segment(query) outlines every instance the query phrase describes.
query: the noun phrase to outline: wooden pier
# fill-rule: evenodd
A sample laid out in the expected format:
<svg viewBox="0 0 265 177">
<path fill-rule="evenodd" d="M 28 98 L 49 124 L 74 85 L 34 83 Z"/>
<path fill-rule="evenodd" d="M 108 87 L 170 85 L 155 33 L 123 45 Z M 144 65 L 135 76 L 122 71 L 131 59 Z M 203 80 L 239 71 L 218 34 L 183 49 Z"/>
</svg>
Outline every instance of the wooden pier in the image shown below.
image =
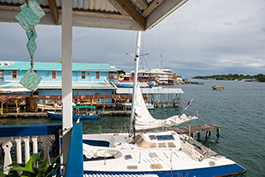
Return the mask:
<svg viewBox="0 0 265 177">
<path fill-rule="evenodd" d="M 23 118 L 21 117 L 28 118 L 49 118 L 46 112 L 38 112 L 34 113 L 30 112 L 22 112 L 18 113 L 14 112 L 12 113 L 4 113 L 1 115 L 0 113 L 0 118 Z M 111 111 L 101 111 L 99 115 L 101 117 L 105 116 L 120 115 L 127 115 L 131 114 L 131 111 L 129 110 L 115 110 Z M 95 111 L 94 113 L 96 113 Z"/>
<path fill-rule="evenodd" d="M 23 112 L 19 113 L 2 113 L 4 114 L 0 115 L 0 118 L 16 118 L 21 117 L 28 118 L 26 117 L 37 118 L 48 118 L 48 116 L 46 112 L 39 112 L 35 113 L 29 112 Z"/>
<path fill-rule="evenodd" d="M 200 139 L 200 133 L 202 132 L 206 132 L 205 140 L 207 140 L 210 135 L 212 130 L 216 130 L 217 135 L 215 136 L 220 137 L 220 130 L 221 126 L 214 124 L 201 124 L 203 125 L 199 125 L 191 126 L 191 137 L 194 137 L 194 134 L 197 133 L 197 137 L 199 141 Z M 189 132 L 189 127 L 168 127 L 170 128 L 166 128 L 166 130 L 178 132 L 176 133 L 180 134 L 188 134 Z M 152 132 L 161 131 L 161 128 L 159 129 L 146 130 L 136 131 L 139 132 Z"/>
</svg>

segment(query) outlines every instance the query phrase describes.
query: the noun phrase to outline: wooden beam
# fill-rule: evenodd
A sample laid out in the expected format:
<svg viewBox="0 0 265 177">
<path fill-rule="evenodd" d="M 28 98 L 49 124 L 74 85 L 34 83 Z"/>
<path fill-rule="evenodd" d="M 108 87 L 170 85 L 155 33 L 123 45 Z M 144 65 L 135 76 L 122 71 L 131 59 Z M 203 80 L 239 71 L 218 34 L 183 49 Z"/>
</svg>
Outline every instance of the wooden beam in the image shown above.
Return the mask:
<svg viewBox="0 0 265 177">
<path fill-rule="evenodd" d="M 146 28 L 146 21 L 145 19 L 136 8 L 129 0 L 107 0 L 122 14 L 123 14 L 125 10 L 126 12 L 126 13 L 130 15 L 140 26 L 144 31 Z"/>
<path fill-rule="evenodd" d="M 157 8 L 164 0 L 155 0 L 148 6 L 147 10 L 146 8 L 142 13 L 142 16 L 145 18 Z"/>
<path fill-rule="evenodd" d="M 181 6 L 186 2 L 189 0 L 166 0 L 168 1 L 163 1 L 157 8 L 153 10 L 151 14 L 148 15 L 148 17 L 146 17 L 146 27 L 147 29 L 151 29 L 152 28 L 169 15 Z"/>
<path fill-rule="evenodd" d="M 108 0 L 110 4 L 111 3 L 114 7 L 115 9 L 119 11 L 120 14 L 125 16 L 129 16 L 129 14 L 121 7 L 119 3 L 116 2 L 116 0 Z"/>
<path fill-rule="evenodd" d="M 48 0 L 49 5 L 53 19 L 55 24 L 58 25 L 59 23 L 59 14 L 56 2 L 55 0 Z"/>
<path fill-rule="evenodd" d="M 148 6 L 148 2 L 145 0 L 136 0 L 136 1 L 143 9 L 144 11 Z"/>
</svg>

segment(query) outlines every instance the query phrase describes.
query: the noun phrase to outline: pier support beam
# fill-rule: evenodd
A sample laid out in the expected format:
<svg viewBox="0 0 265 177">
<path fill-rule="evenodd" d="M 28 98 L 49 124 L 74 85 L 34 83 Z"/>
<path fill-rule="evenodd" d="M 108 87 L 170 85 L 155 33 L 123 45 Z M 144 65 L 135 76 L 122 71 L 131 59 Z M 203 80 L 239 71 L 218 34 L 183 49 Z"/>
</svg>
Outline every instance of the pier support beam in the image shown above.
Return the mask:
<svg viewBox="0 0 265 177">
<path fill-rule="evenodd" d="M 219 139 L 220 135 L 220 128 L 218 128 L 217 131 L 217 136 Z"/>
</svg>

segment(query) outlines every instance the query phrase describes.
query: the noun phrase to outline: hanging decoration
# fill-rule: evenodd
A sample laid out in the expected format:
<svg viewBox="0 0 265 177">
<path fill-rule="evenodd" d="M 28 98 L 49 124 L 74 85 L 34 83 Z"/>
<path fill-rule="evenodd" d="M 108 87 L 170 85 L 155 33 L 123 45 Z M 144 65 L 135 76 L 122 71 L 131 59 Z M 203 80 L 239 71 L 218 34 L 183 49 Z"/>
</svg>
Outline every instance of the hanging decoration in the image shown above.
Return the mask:
<svg viewBox="0 0 265 177">
<path fill-rule="evenodd" d="M 25 31 L 28 39 L 27 48 L 29 52 L 31 60 L 31 64 L 30 62 L 31 67 L 26 73 L 20 81 L 19 83 L 21 84 L 29 90 L 31 90 L 33 95 L 34 90 L 36 89 L 42 78 L 35 72 L 33 70 L 33 57 L 37 48 L 36 42 L 35 41 L 37 37 L 37 33 L 36 32 L 35 27 L 40 21 L 40 20 L 45 14 L 38 2 L 38 0 L 27 0 L 25 1 L 27 2 L 20 6 L 21 11 L 15 16 L 15 18 Z"/>
<path fill-rule="evenodd" d="M 37 47 L 36 44 L 35 40 L 37 36 L 35 29 L 35 26 L 40 22 L 40 18 L 42 18 L 45 14 L 44 12 L 39 5 L 37 0 L 27 0 L 24 4 L 20 6 L 21 11 L 14 17 L 26 32 L 28 39 L 27 47 L 30 54 L 32 60 Z"/>
</svg>

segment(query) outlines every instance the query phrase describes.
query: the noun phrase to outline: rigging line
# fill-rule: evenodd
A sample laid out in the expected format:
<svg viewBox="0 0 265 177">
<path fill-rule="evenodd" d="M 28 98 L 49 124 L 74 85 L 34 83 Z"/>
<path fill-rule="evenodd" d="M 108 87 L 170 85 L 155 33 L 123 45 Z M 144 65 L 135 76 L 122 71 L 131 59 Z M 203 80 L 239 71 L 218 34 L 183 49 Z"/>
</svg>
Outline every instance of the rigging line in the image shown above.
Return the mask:
<svg viewBox="0 0 265 177">
<path fill-rule="evenodd" d="M 155 40 L 156 50 L 157 55 L 156 55 L 158 63 L 158 67 L 160 63 L 158 56 L 159 56 L 158 52 L 157 41 L 156 37 L 155 28 L 154 29 L 154 36 Z"/>
<path fill-rule="evenodd" d="M 144 61 L 146 65 L 146 68 L 149 69 L 150 69 L 146 60 L 144 56 L 141 56 L 141 57 Z M 140 48 L 141 54 L 142 52 Z M 143 66 L 144 68 L 144 64 L 143 62 Z M 149 55 L 148 54 L 148 56 L 149 56 Z"/>
<path fill-rule="evenodd" d="M 108 51 L 113 40 L 115 36 L 117 31 L 114 32 L 116 33 L 114 33 L 112 38 L 109 44 L 104 56 L 102 61 L 101 64 L 103 64 Z"/>
<path fill-rule="evenodd" d="M 182 57 L 184 62 L 185 68 L 188 78 L 189 78 L 189 73 L 188 72 L 186 63 L 183 50 L 181 43 L 181 42 L 177 26 L 174 14 L 173 15 L 173 16 L 175 27 L 177 33 L 178 39 L 180 45 Z M 194 104 L 197 117 L 200 117 L 198 115 L 198 111 L 197 110 L 195 101 L 193 99 Z M 191 88 L 192 98 L 194 98 L 194 96 L 193 91 L 191 86 L 189 84 L 190 90 Z"/>
</svg>

